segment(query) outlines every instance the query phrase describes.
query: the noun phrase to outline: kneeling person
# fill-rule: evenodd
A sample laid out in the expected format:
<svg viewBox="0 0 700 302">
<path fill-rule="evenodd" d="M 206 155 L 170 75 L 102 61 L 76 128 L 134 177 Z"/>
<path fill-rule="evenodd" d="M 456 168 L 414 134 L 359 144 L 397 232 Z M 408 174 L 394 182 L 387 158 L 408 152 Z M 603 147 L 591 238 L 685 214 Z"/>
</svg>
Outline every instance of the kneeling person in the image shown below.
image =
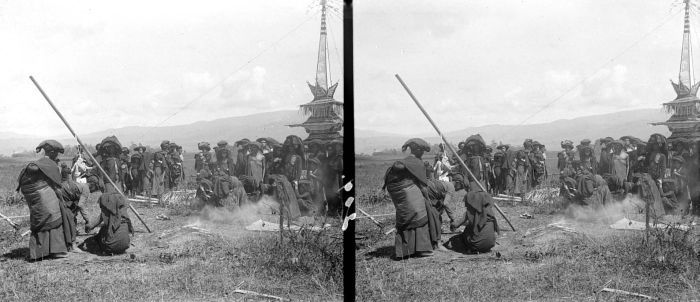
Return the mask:
<svg viewBox="0 0 700 302">
<path fill-rule="evenodd" d="M 493 207 L 494 203 L 492 197 L 481 189 L 475 182 L 471 182 L 469 192 L 465 195 L 464 200 L 466 211 L 463 219 L 458 219 L 451 223 L 451 227 L 455 229 L 462 225 L 466 225 L 462 234 L 455 236 L 460 239 L 470 253 L 482 253 L 490 251 L 496 243 L 496 237 L 495 233 L 499 231 L 497 222 L 493 212 Z"/>
<path fill-rule="evenodd" d="M 98 201 L 101 211 L 100 215 L 93 224 L 86 225 L 85 229 L 86 233 L 100 225 L 100 230 L 97 235 L 89 238 L 81 245 L 81 249 L 106 254 L 117 254 L 122 253 L 129 248 L 130 242 L 130 235 L 133 235 L 133 227 L 128 215 L 128 211 L 125 198 L 119 194 L 112 184 L 105 184 L 105 191 L 100 197 Z"/>
</svg>

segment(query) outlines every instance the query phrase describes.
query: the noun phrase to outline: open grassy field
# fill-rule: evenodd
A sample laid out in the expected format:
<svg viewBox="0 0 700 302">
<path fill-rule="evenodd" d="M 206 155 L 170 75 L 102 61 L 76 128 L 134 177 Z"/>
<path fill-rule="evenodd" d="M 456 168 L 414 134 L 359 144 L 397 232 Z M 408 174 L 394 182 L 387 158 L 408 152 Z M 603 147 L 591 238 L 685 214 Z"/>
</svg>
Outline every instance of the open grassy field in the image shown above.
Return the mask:
<svg viewBox="0 0 700 302">
<path fill-rule="evenodd" d="M 261 204 L 234 212 L 221 209 L 202 208 L 196 201 L 188 200 L 166 205 L 132 203 L 153 232 L 149 234 L 134 215 L 130 213 L 136 232 L 126 254 L 113 256 L 98 256 L 75 249 L 66 259 L 27 262 L 28 237 L 19 235 L 30 228 L 28 218 L 14 219 L 22 228 L 17 232 L 6 222 L 0 219 L 0 301 L 144 301 L 205 301 L 258 300 L 262 298 L 234 293 L 237 288 L 296 300 L 311 301 L 342 301 L 342 236 L 337 221 L 328 221 L 333 227 L 319 233 L 306 230 L 286 232 L 284 241 L 280 243 L 279 233 L 247 231 L 243 227 L 259 219 L 271 222 L 278 222 L 278 216 L 272 215 L 269 207 Z M 22 160 L 7 159 L 0 162 L 0 212 L 8 216 L 28 215 L 27 207 L 13 190 L 17 185 L 16 178 L 20 169 L 27 163 Z M 98 194 L 92 194 L 85 206 L 91 219 L 99 215 Z M 187 159 L 185 165 L 189 176 L 193 173 L 193 160 Z M 78 229 L 82 233 L 83 221 L 79 216 Z M 78 244 L 86 239 L 88 235 L 79 235 Z M 159 214 L 167 216 L 166 220 L 158 219 Z"/>
<path fill-rule="evenodd" d="M 477 255 L 466 255 L 453 250 L 437 251 L 433 257 L 393 260 L 394 234 L 385 235 L 394 225 L 394 207 L 388 195 L 381 190 L 385 170 L 396 158 L 361 158 L 356 162 L 357 189 L 357 207 L 377 216 L 384 228 L 379 227 L 366 218 L 358 218 L 356 235 L 358 243 L 356 291 L 360 301 L 386 300 L 391 301 L 570 301 L 635 301 L 641 298 L 616 293 L 600 292 L 605 287 L 647 295 L 670 301 L 700 301 L 700 259 L 697 226 L 689 231 L 663 230 L 651 233 L 648 241 L 643 231 L 615 230 L 608 226 L 624 216 L 639 221 L 645 221 L 637 206 L 626 201 L 599 212 L 594 212 L 573 208 L 565 209 L 560 200 L 544 200 L 527 204 L 504 202 L 497 202 L 518 231 L 513 232 L 497 213 L 501 230 L 496 247 L 489 253 Z M 449 204 L 460 217 L 465 213 L 461 202 L 462 190 L 459 200 Z M 449 231 L 448 218 L 444 216 L 443 232 Z M 443 243 L 456 234 L 442 234 Z M 533 219 L 518 218 L 523 213 L 532 214 Z M 687 218 L 680 221 L 687 224 L 692 222 Z"/>
</svg>

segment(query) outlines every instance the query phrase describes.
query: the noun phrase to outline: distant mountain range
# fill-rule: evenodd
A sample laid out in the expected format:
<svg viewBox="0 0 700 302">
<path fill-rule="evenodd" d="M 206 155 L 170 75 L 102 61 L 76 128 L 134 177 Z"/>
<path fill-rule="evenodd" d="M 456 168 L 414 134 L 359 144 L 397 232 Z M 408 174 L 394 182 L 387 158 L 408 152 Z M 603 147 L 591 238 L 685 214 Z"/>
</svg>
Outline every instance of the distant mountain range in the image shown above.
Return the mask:
<svg viewBox="0 0 700 302">
<path fill-rule="evenodd" d="M 469 135 L 480 133 L 487 143 L 494 141 L 520 146 L 525 138 L 531 138 L 545 144 L 549 150 L 560 150 L 560 140 L 567 139 L 577 142 L 584 138 L 595 139 L 608 136 L 616 138 L 626 135 L 632 135 L 646 140 L 652 133 L 660 133 L 667 136 L 671 134 L 666 127 L 649 125 L 652 122 L 665 121 L 669 116 L 660 109 L 643 109 L 563 120 L 558 120 L 550 123 L 523 125 L 491 125 L 467 128 L 445 133 L 446 137 L 455 142 L 466 139 Z M 259 137 L 271 137 L 281 141 L 288 135 L 293 134 L 303 138 L 307 136 L 303 128 L 291 128 L 285 125 L 303 122 L 306 118 L 296 110 L 287 110 L 198 122 L 186 125 L 159 127 L 124 127 L 80 135 L 85 143 L 93 145 L 109 135 L 116 135 L 123 144 L 139 143 L 156 147 L 165 139 L 178 143 L 187 151 L 196 151 L 197 142 L 207 141 L 213 144 L 223 139 L 231 143 L 243 138 L 255 139 Z M 355 129 L 355 140 L 356 152 L 370 154 L 384 149 L 398 148 L 410 137 L 407 135 L 393 134 L 364 129 Z M 9 155 L 15 152 L 33 149 L 45 137 L 0 132 L 0 154 Z M 76 145 L 75 140 L 70 137 L 55 138 L 65 144 Z M 438 143 L 441 139 L 436 135 L 422 137 L 431 143 Z"/>
<path fill-rule="evenodd" d="M 123 145 L 128 146 L 132 143 L 140 143 L 154 147 L 158 147 L 162 140 L 166 139 L 183 146 L 184 151 L 197 151 L 197 142 L 206 141 L 213 145 L 222 140 L 227 140 L 230 144 L 245 137 L 252 140 L 261 137 L 271 137 L 281 142 L 289 135 L 297 135 L 303 138 L 307 136 L 304 129 L 297 127 L 293 128 L 286 126 L 303 122 L 306 118 L 296 110 L 289 110 L 263 113 L 245 116 L 225 118 L 209 121 L 202 121 L 184 125 L 160 127 L 139 127 L 135 126 L 112 129 L 86 134 L 79 134 L 84 143 L 93 145 L 100 142 L 106 136 L 115 135 Z M 34 136 L 22 135 L 0 131 L 0 154 L 10 155 L 14 152 L 31 150 L 37 146 L 40 141 L 47 138 Z M 76 141 L 70 137 L 56 138 L 63 144 L 77 145 Z"/>
<path fill-rule="evenodd" d="M 635 136 L 645 140 L 653 133 L 659 133 L 666 136 L 671 135 L 666 126 L 651 126 L 650 123 L 668 120 L 669 115 L 661 109 L 640 109 L 607 114 L 582 117 L 571 119 L 563 119 L 548 123 L 523 125 L 489 125 L 477 127 L 470 127 L 460 130 L 443 133 L 447 138 L 454 142 L 462 141 L 472 134 L 481 134 L 487 144 L 493 141 L 520 146 L 527 137 L 545 144 L 548 150 L 560 150 L 560 142 L 566 138 L 576 143 L 585 138 L 593 140 L 609 136 L 616 138 L 627 135 Z M 362 129 L 356 129 L 355 135 L 356 139 L 355 144 L 356 153 L 363 153 L 367 154 L 389 148 L 399 148 L 411 136 L 385 133 Z M 428 137 L 422 137 L 430 143 L 440 143 L 440 139 L 436 134 Z"/>
</svg>

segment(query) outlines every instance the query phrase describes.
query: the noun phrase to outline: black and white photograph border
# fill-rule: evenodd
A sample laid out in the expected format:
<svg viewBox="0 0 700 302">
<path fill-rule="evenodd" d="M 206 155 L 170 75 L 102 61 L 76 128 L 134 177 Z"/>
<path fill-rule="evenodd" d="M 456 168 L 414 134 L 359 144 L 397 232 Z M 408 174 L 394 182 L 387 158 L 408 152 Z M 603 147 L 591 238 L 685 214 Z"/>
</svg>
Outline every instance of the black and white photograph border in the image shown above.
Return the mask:
<svg viewBox="0 0 700 302">
<path fill-rule="evenodd" d="M 347 86 L 343 11 L 350 11 L 341 0 L 243 2 L 239 1 L 124 1 L 117 3 L 85 1 L 37 1 L 0 1 L 0 34 L 8 43 L 0 50 L 2 99 L 0 118 L 0 301 L 82 300 L 87 301 L 259 301 L 341 301 L 347 297 L 346 265 L 354 265 L 354 254 L 344 253 L 343 236 L 353 232 L 352 209 L 354 176 L 354 152 L 344 152 L 345 136 L 352 138 L 352 103 L 343 102 L 353 86 Z"/>
</svg>

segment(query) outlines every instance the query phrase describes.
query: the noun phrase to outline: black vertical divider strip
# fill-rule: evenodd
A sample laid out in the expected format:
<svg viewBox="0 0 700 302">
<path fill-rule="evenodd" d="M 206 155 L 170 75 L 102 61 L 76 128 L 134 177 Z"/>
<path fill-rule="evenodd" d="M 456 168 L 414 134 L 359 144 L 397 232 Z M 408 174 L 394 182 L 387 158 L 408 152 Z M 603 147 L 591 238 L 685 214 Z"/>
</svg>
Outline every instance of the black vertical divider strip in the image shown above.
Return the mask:
<svg viewBox="0 0 700 302">
<path fill-rule="evenodd" d="M 344 86 L 344 128 L 343 183 L 352 182 L 353 184 L 352 188 L 348 191 L 341 189 L 342 202 L 344 203 L 350 197 L 355 197 L 355 174 L 354 113 L 353 48 L 353 21 L 352 0 L 344 0 L 343 19 L 343 58 L 344 72 L 343 76 Z M 355 248 L 355 224 L 354 220 L 350 220 L 348 226 L 343 235 L 344 291 L 344 301 L 355 301 L 355 277 L 356 273 Z M 350 206 L 345 208 L 343 212 L 347 215 L 355 213 L 355 201 Z"/>
</svg>

